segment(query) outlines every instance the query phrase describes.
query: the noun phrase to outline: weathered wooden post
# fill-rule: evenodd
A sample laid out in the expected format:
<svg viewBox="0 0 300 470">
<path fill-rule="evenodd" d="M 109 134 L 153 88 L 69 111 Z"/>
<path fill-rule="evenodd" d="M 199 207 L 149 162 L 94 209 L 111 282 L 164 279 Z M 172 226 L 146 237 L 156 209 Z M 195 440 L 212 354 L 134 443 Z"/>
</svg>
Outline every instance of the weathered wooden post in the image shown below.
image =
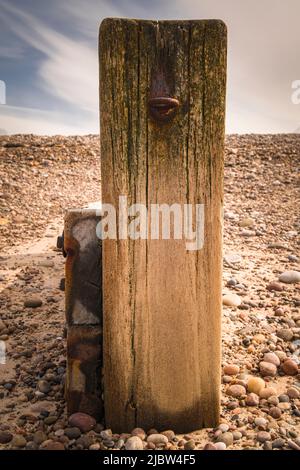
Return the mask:
<svg viewBox="0 0 300 470">
<path fill-rule="evenodd" d="M 127 196 L 129 205 L 136 203 L 143 204 L 149 209 L 152 204 L 204 204 L 204 243 L 202 249 L 186 250 L 186 239 L 152 239 L 148 222 L 148 238 L 135 240 L 118 235 L 117 239 L 103 240 L 104 394 L 106 424 L 116 432 L 127 431 L 137 426 L 162 429 L 171 428 L 179 432 L 216 425 L 219 415 L 221 292 L 223 175 L 223 151 L 226 75 L 226 26 L 219 20 L 193 21 L 153 21 L 118 19 L 105 19 L 100 27 L 100 79 L 102 202 L 114 205 L 117 213 L 117 229 L 120 229 L 119 195 Z"/>
</svg>

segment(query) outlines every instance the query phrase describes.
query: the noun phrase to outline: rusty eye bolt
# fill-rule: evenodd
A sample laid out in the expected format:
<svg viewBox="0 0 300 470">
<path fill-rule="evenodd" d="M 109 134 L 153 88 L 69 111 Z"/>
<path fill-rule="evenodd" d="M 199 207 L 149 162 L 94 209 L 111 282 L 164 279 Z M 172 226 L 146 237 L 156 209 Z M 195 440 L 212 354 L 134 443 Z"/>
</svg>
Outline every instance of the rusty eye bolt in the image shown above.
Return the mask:
<svg viewBox="0 0 300 470">
<path fill-rule="evenodd" d="M 176 113 L 177 109 L 179 106 L 179 101 L 174 98 L 159 96 L 161 97 L 150 98 L 148 102 L 150 113 L 153 118 L 158 121 L 162 122 L 169 121 Z"/>
<path fill-rule="evenodd" d="M 179 102 L 176 98 L 172 97 L 172 93 L 169 84 L 167 83 L 166 74 L 164 70 L 160 67 L 153 72 L 152 76 L 149 96 L 148 105 L 149 112 L 151 116 L 155 121 L 160 122 L 166 122 L 170 120 L 174 117 L 176 113 L 179 106 Z"/>
</svg>

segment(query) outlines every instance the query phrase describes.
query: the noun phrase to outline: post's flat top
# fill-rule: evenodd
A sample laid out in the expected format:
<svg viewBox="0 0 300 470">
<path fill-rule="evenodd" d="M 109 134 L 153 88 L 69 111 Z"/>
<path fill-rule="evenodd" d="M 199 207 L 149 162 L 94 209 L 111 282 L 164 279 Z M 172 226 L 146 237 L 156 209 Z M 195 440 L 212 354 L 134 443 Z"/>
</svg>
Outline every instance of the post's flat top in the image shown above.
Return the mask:
<svg viewBox="0 0 300 470">
<path fill-rule="evenodd" d="M 100 25 L 100 31 L 111 24 L 118 23 L 125 23 L 134 25 L 143 24 L 148 24 L 167 25 L 176 26 L 174 25 L 183 26 L 195 26 L 199 24 L 214 25 L 218 24 L 226 30 L 228 29 L 224 21 L 220 19 L 197 19 L 165 20 L 151 20 L 123 18 L 113 17 L 108 17 L 103 19 Z"/>
</svg>

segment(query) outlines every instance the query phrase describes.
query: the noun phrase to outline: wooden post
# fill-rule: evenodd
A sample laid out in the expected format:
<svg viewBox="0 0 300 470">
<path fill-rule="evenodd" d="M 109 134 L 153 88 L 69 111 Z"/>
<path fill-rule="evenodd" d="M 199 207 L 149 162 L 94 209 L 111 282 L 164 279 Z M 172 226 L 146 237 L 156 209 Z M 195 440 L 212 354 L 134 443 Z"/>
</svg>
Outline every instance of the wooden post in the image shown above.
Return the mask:
<svg viewBox="0 0 300 470">
<path fill-rule="evenodd" d="M 223 164 L 227 32 L 223 22 L 216 20 L 194 21 L 153 21 L 118 19 L 107 19 L 102 22 L 100 30 L 100 100 L 101 124 L 102 202 L 115 205 L 118 214 L 119 195 L 128 196 L 128 204 L 141 203 L 150 208 L 150 204 L 204 204 L 205 221 L 203 249 L 187 252 L 186 240 L 124 239 L 107 239 L 103 241 L 104 393 L 106 424 L 116 432 L 127 432 L 137 426 L 147 429 L 154 427 L 160 430 L 170 428 L 180 432 L 216 425 L 219 420 L 222 242 Z"/>
</svg>

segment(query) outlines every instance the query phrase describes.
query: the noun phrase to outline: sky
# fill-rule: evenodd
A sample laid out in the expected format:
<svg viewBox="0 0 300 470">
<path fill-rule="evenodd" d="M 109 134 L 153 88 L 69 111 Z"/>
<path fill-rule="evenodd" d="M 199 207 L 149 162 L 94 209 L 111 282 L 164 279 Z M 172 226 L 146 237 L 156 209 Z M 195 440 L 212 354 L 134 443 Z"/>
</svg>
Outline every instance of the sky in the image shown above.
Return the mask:
<svg viewBox="0 0 300 470">
<path fill-rule="evenodd" d="M 226 133 L 273 133 L 300 132 L 300 100 L 291 99 L 298 81 L 300 86 L 300 0 L 95 0 L 0 0 L 0 133 L 67 134 L 86 134 L 99 132 L 98 71 L 98 33 L 101 20 L 106 17 L 121 17 L 151 19 L 203 19 L 207 18 L 222 19 L 228 26 L 228 76 Z"/>
</svg>

